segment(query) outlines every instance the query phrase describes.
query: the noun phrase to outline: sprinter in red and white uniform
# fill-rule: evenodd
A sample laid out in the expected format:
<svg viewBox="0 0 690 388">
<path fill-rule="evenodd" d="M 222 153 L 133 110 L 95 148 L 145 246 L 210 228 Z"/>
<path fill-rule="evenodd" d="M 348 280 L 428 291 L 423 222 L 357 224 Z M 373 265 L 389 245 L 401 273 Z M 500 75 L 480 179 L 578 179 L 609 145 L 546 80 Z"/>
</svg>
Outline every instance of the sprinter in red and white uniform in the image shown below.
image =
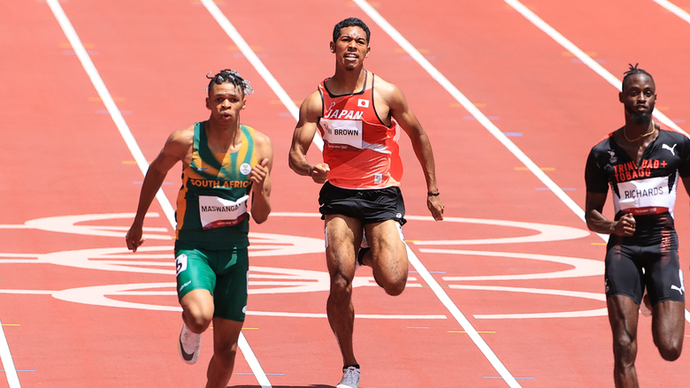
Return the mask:
<svg viewBox="0 0 690 388">
<path fill-rule="evenodd" d="M 369 29 L 359 18 L 348 18 L 335 25 L 330 48 L 336 59 L 335 74 L 318 85 L 318 90 L 306 98 L 300 109 L 300 117 L 294 133 L 289 161 L 292 169 L 298 174 L 309 176 L 317 183 L 323 184 L 319 197 L 320 211 L 325 221 L 326 259 L 331 279 L 330 293 L 327 304 L 327 313 L 331 327 L 337 337 L 344 363 L 343 376 L 336 388 L 353 388 L 358 386 L 360 370 L 354 355 L 352 339 L 354 318 L 354 309 L 351 301 L 352 285 L 357 262 L 371 266 L 377 283 L 390 295 L 399 295 L 405 288 L 408 271 L 408 260 L 400 226 L 405 223 L 403 199 L 399 187 L 402 175 L 402 169 L 397 142 L 402 129 L 410 138 L 413 148 L 425 175 L 428 194 L 427 205 L 434 219 L 442 220 L 444 208 L 437 185 L 433 152 L 427 135 L 408 105 L 402 92 L 394 85 L 364 69 L 363 62 L 369 54 Z M 324 140 L 323 163 L 309 163 L 306 155 L 313 138 L 318 130 Z M 359 249 L 364 239 L 370 247 Z"/>
<path fill-rule="evenodd" d="M 674 226 L 673 208 L 680 179 L 687 192 L 690 187 L 690 139 L 682 134 L 662 129 L 652 119 L 656 98 L 655 84 L 651 74 L 632 65 L 624 78 L 619 99 L 625 110 L 625 125 L 593 147 L 587 160 L 585 177 L 587 189 L 586 206 L 586 219 L 589 229 L 595 232 L 610 234 L 605 262 L 605 276 L 608 313 L 613 335 L 615 387 L 638 387 L 635 365 L 637 339 L 638 311 L 644 297 L 652 307 L 652 329 L 655 344 L 664 360 L 673 361 L 680 357 L 684 335 L 685 320 L 683 275 L 679 264 L 677 235 Z M 601 213 L 610 187 L 613 193 L 615 220 L 609 220 Z"/>
</svg>

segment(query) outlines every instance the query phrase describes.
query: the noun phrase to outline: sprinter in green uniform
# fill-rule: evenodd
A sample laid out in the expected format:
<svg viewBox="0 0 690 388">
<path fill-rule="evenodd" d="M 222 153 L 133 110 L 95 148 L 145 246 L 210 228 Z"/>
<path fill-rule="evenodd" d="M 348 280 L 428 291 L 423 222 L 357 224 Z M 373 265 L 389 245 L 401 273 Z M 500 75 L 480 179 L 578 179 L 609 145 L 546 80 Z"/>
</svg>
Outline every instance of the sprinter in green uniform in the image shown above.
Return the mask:
<svg viewBox="0 0 690 388">
<path fill-rule="evenodd" d="M 254 91 L 237 71 L 226 69 L 214 75 L 209 74 L 208 96 L 205 104 L 211 112 L 209 120 L 172 132 L 160 153 L 150 165 L 144 181 L 135 218 L 126 238 L 128 249 L 135 251 L 143 243 L 142 230 L 145 215 L 168 172 L 179 160 L 183 164 L 182 185 L 177 199 L 175 255 L 178 299 L 183 309 L 183 326 L 178 343 L 180 354 L 185 362 L 192 364 L 197 361 L 202 333 L 213 323 L 214 352 L 208 368 L 206 388 L 226 388 L 232 374 L 239 336 L 246 312 L 248 277 L 248 244 L 249 216 L 257 223 L 265 222 L 271 210 L 270 201 L 271 184 L 270 175 L 273 158 L 272 144 L 268 137 L 248 126 L 240 124 L 240 112 L 246 107 L 246 96 Z"/>
</svg>

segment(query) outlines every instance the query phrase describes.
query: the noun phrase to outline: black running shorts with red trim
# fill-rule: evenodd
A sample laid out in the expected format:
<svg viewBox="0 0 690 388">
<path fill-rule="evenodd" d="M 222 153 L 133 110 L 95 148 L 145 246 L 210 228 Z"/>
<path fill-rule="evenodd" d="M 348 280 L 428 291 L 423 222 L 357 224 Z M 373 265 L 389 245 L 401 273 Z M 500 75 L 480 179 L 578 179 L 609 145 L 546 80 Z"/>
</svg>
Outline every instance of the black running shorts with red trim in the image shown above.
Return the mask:
<svg viewBox="0 0 690 388">
<path fill-rule="evenodd" d="M 679 262 L 677 236 L 675 230 L 665 230 L 660 244 L 647 246 L 629 245 L 620 244 L 621 238 L 613 234 L 608 246 L 605 262 L 605 270 L 606 292 L 607 297 L 615 295 L 626 295 L 640 305 L 646 287 L 652 306 L 668 300 L 684 302 L 684 291 L 683 278 Z"/>
<path fill-rule="evenodd" d="M 394 220 L 398 222 L 402 225 L 407 221 L 404 219 L 405 211 L 404 202 L 400 188 L 395 186 L 379 189 L 356 190 L 340 188 L 326 182 L 320 190 L 319 201 L 320 206 L 319 210 L 322 215 L 322 219 L 325 219 L 325 215 L 330 215 L 337 214 L 361 220 L 363 224 L 368 224 L 381 222 L 389 220 Z"/>
</svg>

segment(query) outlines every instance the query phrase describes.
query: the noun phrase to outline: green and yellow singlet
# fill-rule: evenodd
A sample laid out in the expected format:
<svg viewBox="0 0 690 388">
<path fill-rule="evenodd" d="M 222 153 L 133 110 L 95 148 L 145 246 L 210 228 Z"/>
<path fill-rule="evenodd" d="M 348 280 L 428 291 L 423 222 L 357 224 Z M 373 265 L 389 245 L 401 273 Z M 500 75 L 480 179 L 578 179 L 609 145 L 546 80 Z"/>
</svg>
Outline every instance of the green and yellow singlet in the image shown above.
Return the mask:
<svg viewBox="0 0 690 388">
<path fill-rule="evenodd" d="M 254 129 L 241 124 L 242 139 L 240 148 L 237 152 L 215 153 L 209 150 L 205 127 L 207 122 L 199 122 L 194 125 L 194 139 L 192 161 L 182 174 L 182 186 L 178 195 L 176 217 L 177 221 L 176 238 L 176 246 L 212 249 L 227 249 L 231 247 L 244 248 L 248 246 L 249 215 L 247 206 L 252 183 L 249 179 L 250 172 L 257 163 L 254 147 Z"/>
</svg>

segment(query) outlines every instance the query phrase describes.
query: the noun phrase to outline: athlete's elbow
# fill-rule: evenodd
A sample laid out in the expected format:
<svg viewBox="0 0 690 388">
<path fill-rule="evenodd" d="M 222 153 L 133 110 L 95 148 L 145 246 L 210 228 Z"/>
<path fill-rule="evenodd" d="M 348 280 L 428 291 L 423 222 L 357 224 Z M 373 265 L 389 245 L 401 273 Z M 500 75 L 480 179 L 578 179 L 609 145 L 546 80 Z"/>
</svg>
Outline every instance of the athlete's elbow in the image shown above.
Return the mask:
<svg viewBox="0 0 690 388">
<path fill-rule="evenodd" d="M 253 211 L 251 215 L 252 215 L 252 219 L 256 222 L 254 223 L 260 224 L 264 223 L 268 218 L 271 211 L 270 207 L 266 208 L 268 209 L 263 209 L 259 211 Z"/>
<path fill-rule="evenodd" d="M 301 171 L 299 167 L 300 163 L 297 161 L 300 160 L 300 159 L 295 152 L 295 151 L 291 150 L 288 157 L 288 164 L 290 168 L 291 169 L 296 173 L 300 174 L 300 170 Z"/>
</svg>

